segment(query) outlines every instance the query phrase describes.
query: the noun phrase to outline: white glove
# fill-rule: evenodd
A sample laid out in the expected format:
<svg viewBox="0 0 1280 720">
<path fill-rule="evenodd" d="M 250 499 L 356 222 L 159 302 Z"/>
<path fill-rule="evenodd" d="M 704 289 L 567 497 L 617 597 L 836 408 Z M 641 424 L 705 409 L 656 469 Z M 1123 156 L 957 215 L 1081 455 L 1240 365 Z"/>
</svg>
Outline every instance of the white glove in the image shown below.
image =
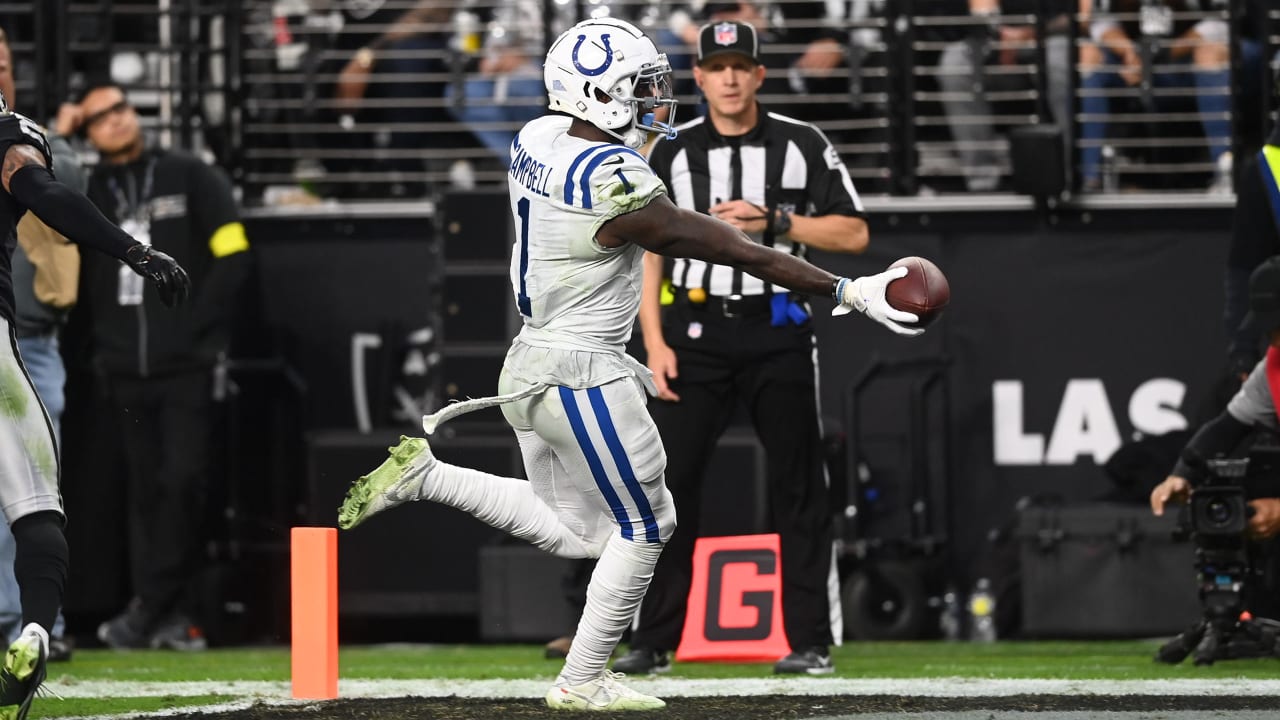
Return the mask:
<svg viewBox="0 0 1280 720">
<path fill-rule="evenodd" d="M 839 304 L 832 311 L 833 316 L 844 315 L 856 310 L 887 327 L 896 334 L 907 336 L 917 336 L 924 332 L 923 328 L 906 326 L 899 323 L 916 323 L 919 319 L 917 315 L 896 309 L 886 301 L 885 292 L 889 283 L 908 274 L 906 266 L 887 270 L 872 276 L 865 276 L 850 280 L 842 277 L 837 281 L 834 294 Z"/>
</svg>

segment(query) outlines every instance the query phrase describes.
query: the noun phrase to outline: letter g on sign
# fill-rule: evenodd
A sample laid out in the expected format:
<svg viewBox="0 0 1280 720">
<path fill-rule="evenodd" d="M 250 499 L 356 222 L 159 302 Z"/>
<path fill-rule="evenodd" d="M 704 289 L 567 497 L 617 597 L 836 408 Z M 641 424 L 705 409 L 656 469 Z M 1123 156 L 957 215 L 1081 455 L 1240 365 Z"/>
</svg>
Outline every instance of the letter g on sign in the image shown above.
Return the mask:
<svg viewBox="0 0 1280 720">
<path fill-rule="evenodd" d="M 773 575 L 776 571 L 777 557 L 767 550 L 720 550 L 710 555 L 709 564 L 705 628 L 705 638 L 714 641 L 749 640 L 763 640 L 769 637 L 775 597 L 771 590 L 748 589 L 740 579 L 733 584 L 726 580 L 726 567 L 737 564 L 746 564 L 754 569 L 757 576 Z M 745 627 L 726 626 L 721 615 L 722 610 L 721 603 L 726 592 L 739 597 L 742 609 L 752 608 L 755 612 L 755 623 Z"/>
</svg>

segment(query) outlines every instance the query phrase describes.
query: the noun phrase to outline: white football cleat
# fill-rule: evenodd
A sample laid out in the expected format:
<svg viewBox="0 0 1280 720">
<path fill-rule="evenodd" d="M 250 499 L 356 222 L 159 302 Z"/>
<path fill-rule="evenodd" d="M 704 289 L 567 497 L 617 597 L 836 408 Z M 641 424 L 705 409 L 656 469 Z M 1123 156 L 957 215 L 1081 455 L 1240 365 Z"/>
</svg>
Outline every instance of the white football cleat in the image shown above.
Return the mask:
<svg viewBox="0 0 1280 720">
<path fill-rule="evenodd" d="M 586 683 L 572 686 L 558 683 L 549 690 L 545 698 L 547 706 L 554 710 L 587 711 L 657 710 L 666 707 L 666 703 L 659 698 L 643 694 L 630 689 L 618 682 L 623 675 L 605 669 L 600 676 Z"/>
</svg>

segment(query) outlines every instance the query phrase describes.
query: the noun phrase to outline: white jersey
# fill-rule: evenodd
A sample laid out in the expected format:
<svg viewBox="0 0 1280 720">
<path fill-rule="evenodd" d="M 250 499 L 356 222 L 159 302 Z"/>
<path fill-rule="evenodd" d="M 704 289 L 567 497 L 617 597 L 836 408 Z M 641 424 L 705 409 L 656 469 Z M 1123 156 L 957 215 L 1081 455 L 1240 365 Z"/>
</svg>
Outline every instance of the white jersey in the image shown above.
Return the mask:
<svg viewBox="0 0 1280 720">
<path fill-rule="evenodd" d="M 527 123 L 513 141 L 508 181 L 516 235 L 511 259 L 510 276 L 515 302 L 524 323 L 504 361 L 504 376 L 500 381 L 500 395 L 454 403 L 424 418 L 424 429 L 430 435 L 440 423 L 474 410 L 507 404 L 555 386 L 576 389 L 595 388 L 620 378 L 635 377 L 650 394 L 657 394 L 647 367 L 625 353 L 639 307 L 643 270 L 643 249 L 630 243 L 618 248 L 604 248 L 595 241 L 596 233 L 608 219 L 639 209 L 667 191 L 640 153 L 618 144 L 588 141 L 568 134 L 572 119 L 552 114 Z"/>
<path fill-rule="evenodd" d="M 508 187 L 516 234 L 511 260 L 510 276 L 516 304 L 524 324 L 517 343 L 544 349 L 587 351 L 622 356 L 638 310 L 642 280 L 642 249 L 630 243 L 618 248 L 604 248 L 594 238 L 606 220 L 639 209 L 667 191 L 641 154 L 618 144 L 590 141 L 568 135 L 571 118 L 552 115 L 533 120 L 522 129 L 512 144 Z M 513 364 L 515 347 L 506 366 L 525 364 L 525 379 L 581 386 L 604 380 L 597 371 L 563 372 L 529 368 L 529 358 Z M 544 357 L 536 364 L 545 365 L 549 359 Z"/>
</svg>

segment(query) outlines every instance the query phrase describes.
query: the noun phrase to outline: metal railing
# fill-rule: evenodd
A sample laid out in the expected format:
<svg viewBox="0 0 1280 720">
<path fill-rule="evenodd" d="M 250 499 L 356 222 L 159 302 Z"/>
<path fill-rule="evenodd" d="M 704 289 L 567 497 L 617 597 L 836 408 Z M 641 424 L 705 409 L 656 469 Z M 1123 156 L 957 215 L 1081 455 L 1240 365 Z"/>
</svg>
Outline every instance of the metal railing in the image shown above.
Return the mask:
<svg viewBox="0 0 1280 720">
<path fill-rule="evenodd" d="M 0 4 L 0 22 L 12 40 L 20 112 L 51 125 L 62 102 L 75 102 L 87 86 L 108 80 L 122 86 L 138 111 L 144 127 L 161 145 L 186 147 L 234 171 L 240 161 L 233 138 L 241 136 L 235 121 L 240 104 L 236 94 L 239 51 L 240 3 L 233 0 L 136 0 L 132 2 L 56 0 L 44 0 L 34 3 Z"/>
<path fill-rule="evenodd" d="M 322 0 L 152 0 L 148 2 L 46 0 L 36 4 L 14 4 L 8 20 L 26 110 L 43 120 L 107 69 L 118 76 L 159 141 L 204 151 L 229 171 L 250 202 L 415 199 L 452 187 L 503 182 L 503 141 L 543 108 L 540 64 L 547 41 L 581 17 L 605 13 L 635 22 L 651 35 L 676 66 L 681 120 L 699 111 L 692 75 L 693 31 L 709 11 L 754 21 L 762 30 L 762 60 L 769 72 L 759 99 L 770 108 L 817 124 L 836 145 L 862 193 L 904 196 L 1013 190 L 1008 136 L 1020 128 L 1052 122 L 1063 130 L 1071 189 L 1203 192 L 1221 171 L 1220 149 L 1256 146 L 1271 122 L 1270 64 L 1280 43 L 1280 9 L 1256 0 L 1205 0 L 1203 8 L 1162 16 L 1177 27 L 1213 20 L 1227 27 L 1225 81 L 1195 63 L 1221 37 L 1186 40 L 1152 25 L 1154 0 L 1139 0 L 1108 18 L 1139 29 L 1133 38 L 1143 60 L 1137 82 L 1116 82 L 1125 66 L 1098 51 L 1082 16 L 1054 0 L 1040 0 L 1037 11 L 986 17 L 953 13 L 965 4 L 923 0 L 852 0 L 845 2 L 698 3 L 701 16 L 688 6 L 652 0 L 367 0 L 341 3 Z M 819 55 L 835 63 L 807 63 Z"/>
</svg>

